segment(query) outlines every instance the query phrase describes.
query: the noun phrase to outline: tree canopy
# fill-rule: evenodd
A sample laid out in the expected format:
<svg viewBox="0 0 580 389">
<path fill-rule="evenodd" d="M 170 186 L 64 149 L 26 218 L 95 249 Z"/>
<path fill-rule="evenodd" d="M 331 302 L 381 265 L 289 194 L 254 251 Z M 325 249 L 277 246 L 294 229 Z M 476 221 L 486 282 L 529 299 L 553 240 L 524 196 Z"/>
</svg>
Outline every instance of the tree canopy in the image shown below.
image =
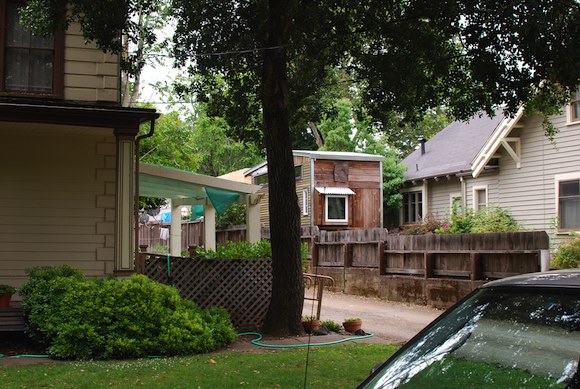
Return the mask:
<svg viewBox="0 0 580 389">
<path fill-rule="evenodd" d="M 454 118 L 466 118 L 483 109 L 491 114 L 496 106 L 503 104 L 510 113 L 535 96 L 549 95 L 554 99 L 540 99 L 564 104 L 579 81 L 580 3 L 576 0 L 528 0 L 513 2 L 494 0 L 469 1 L 459 0 L 434 1 L 430 0 L 373 0 L 358 2 L 347 0 L 310 1 L 288 0 L 173 0 L 172 6 L 176 24 L 173 49 L 177 65 L 186 67 L 193 73 L 209 76 L 218 73 L 236 93 L 229 98 L 240 102 L 240 108 L 249 106 L 245 102 L 253 99 L 263 118 L 264 141 L 268 158 L 273 269 L 272 301 L 264 326 L 264 330 L 277 335 L 301 332 L 300 320 L 303 295 L 299 239 L 299 211 L 295 190 L 291 127 L 293 115 L 306 115 L 311 111 L 303 110 L 328 81 L 328 70 L 342 66 L 350 77 L 358 81 L 362 100 L 371 117 L 379 119 L 386 112 L 396 112 L 409 120 L 419 118 L 429 109 L 445 106 Z M 82 26 L 86 36 L 96 40 L 104 47 L 116 48 L 113 24 L 131 31 L 129 14 L 142 0 L 108 0 L 106 5 L 88 6 L 89 0 L 30 0 L 28 8 L 37 10 L 39 20 L 58 20 L 64 4 L 72 4 L 72 10 L 65 20 L 83 15 Z M 106 22 L 106 29 L 94 22 Z"/>
</svg>

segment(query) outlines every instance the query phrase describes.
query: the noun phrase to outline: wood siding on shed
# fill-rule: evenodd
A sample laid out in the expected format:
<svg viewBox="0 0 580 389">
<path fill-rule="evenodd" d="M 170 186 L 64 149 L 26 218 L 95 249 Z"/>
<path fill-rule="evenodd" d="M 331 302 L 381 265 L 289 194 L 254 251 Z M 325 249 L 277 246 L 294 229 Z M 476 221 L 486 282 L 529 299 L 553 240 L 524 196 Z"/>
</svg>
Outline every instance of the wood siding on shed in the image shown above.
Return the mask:
<svg viewBox="0 0 580 389">
<path fill-rule="evenodd" d="M 94 43 L 85 43 L 84 39 L 77 23 L 71 25 L 65 34 L 64 65 L 64 100 L 88 102 L 101 102 L 116 103 L 120 102 L 120 73 L 119 56 L 104 52 L 96 47 Z"/>
<path fill-rule="evenodd" d="M 0 283 L 19 285 L 25 281 L 25 269 L 34 266 L 46 266 L 66 263 L 79 268 L 89 275 L 102 276 L 113 272 L 114 260 L 116 154 L 115 139 L 111 130 L 65 127 L 3 122 L 0 126 L 3 148 L 0 159 Z"/>
<path fill-rule="evenodd" d="M 347 187 L 354 191 L 355 195 L 349 195 L 349 218 L 348 225 L 340 224 L 329 224 L 324 222 L 324 196 L 317 192 L 313 192 L 314 220 L 315 224 L 321 226 L 329 226 L 365 228 L 371 228 L 380 227 L 380 220 L 382 176 L 379 162 L 369 161 L 350 161 L 316 160 L 314 164 L 314 187 Z"/>
</svg>

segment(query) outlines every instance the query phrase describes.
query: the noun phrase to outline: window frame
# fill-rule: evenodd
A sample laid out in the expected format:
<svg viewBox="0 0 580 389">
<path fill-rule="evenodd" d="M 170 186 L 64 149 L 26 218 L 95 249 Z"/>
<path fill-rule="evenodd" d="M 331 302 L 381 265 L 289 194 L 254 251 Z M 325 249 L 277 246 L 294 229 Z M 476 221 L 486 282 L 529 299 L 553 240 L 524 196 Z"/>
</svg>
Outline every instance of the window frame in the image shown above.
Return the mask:
<svg viewBox="0 0 580 389">
<path fill-rule="evenodd" d="M 407 225 L 412 224 L 416 224 L 421 223 L 424 217 L 424 205 L 425 200 L 424 191 L 421 189 L 415 189 L 413 190 L 409 190 L 402 193 L 403 197 L 402 216 L 402 224 Z M 410 203 L 406 201 L 406 196 L 412 195 L 413 193 L 414 197 L 415 211 L 414 220 L 407 220 L 407 216 L 409 216 L 410 210 L 406 210 L 406 206 Z M 421 200 L 419 203 L 417 200 L 417 195 L 421 195 Z"/>
<path fill-rule="evenodd" d="M 324 202 L 325 206 L 324 207 L 325 213 L 324 215 L 325 223 L 331 223 L 348 224 L 349 216 L 349 200 L 348 195 L 336 195 L 324 194 Z M 344 205 L 345 215 L 345 219 L 329 219 L 329 211 L 328 206 L 330 198 L 339 198 L 344 199 L 345 203 Z"/>
<path fill-rule="evenodd" d="M 567 123 L 568 125 L 580 123 L 580 114 L 579 116 L 575 116 L 574 114 L 575 110 L 573 106 L 578 105 L 580 110 L 580 86 L 579 86 L 574 93 L 574 94 L 570 102 L 567 106 Z"/>
<path fill-rule="evenodd" d="M 489 197 L 488 186 L 486 185 L 480 185 L 478 186 L 474 186 L 472 189 L 473 209 L 476 211 L 482 209 L 480 202 L 479 204 L 479 199 L 478 192 L 484 191 L 485 195 L 485 201 L 484 208 L 487 208 L 489 205 Z"/>
<path fill-rule="evenodd" d="M 19 5 L 24 5 L 26 1 L 14 0 L 0 0 L 0 91 L 0 96 L 18 96 L 41 97 L 46 97 L 62 99 L 64 96 L 64 47 L 65 41 L 64 36 L 64 32 L 60 31 L 55 32 L 53 36 L 54 40 L 53 49 L 52 92 L 22 91 L 18 91 L 6 90 L 5 81 L 6 61 L 6 21 L 7 3 L 15 3 Z"/>
<path fill-rule="evenodd" d="M 580 231 L 580 225 L 573 227 L 562 227 L 561 224 L 562 216 L 561 218 L 560 195 L 560 183 L 565 182 L 573 181 L 577 181 L 580 186 L 580 172 L 575 173 L 568 173 L 555 175 L 554 185 L 555 187 L 555 214 L 559 221 L 558 226 L 558 231 L 563 233 L 567 233 L 571 231 L 577 232 Z"/>
<path fill-rule="evenodd" d="M 302 216 L 308 216 L 309 212 L 309 202 L 308 189 L 303 189 L 302 192 Z"/>
</svg>

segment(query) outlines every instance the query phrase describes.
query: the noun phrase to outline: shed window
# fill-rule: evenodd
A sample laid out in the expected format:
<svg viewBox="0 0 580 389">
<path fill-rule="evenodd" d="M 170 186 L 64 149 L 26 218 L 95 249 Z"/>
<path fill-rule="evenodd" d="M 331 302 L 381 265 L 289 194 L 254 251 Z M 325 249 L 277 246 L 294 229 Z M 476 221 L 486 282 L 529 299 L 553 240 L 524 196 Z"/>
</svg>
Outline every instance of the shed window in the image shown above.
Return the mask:
<svg viewBox="0 0 580 389">
<path fill-rule="evenodd" d="M 308 189 L 303 189 L 302 194 L 302 214 L 303 216 L 307 216 L 309 213 L 309 206 Z"/>
<path fill-rule="evenodd" d="M 403 193 L 403 220 L 404 224 L 417 223 L 421 222 L 423 215 L 423 198 L 421 190 L 414 192 L 409 192 Z"/>
<path fill-rule="evenodd" d="M 2 1 L 0 5 L 4 28 L 0 29 L 1 41 L 3 55 L 3 61 L 0 65 L 1 81 L 1 91 L 17 94 L 29 94 L 58 95 L 62 94 L 63 62 L 63 34 L 61 33 L 46 37 L 34 36 L 28 27 L 20 24 L 18 10 L 24 3 L 16 1 Z"/>
<path fill-rule="evenodd" d="M 348 196 L 344 195 L 339 196 L 335 195 L 326 195 L 325 198 L 326 222 L 348 222 Z"/>
<path fill-rule="evenodd" d="M 560 224 L 560 229 L 580 229 L 580 179 L 560 181 L 558 183 L 558 204 Z"/>
</svg>

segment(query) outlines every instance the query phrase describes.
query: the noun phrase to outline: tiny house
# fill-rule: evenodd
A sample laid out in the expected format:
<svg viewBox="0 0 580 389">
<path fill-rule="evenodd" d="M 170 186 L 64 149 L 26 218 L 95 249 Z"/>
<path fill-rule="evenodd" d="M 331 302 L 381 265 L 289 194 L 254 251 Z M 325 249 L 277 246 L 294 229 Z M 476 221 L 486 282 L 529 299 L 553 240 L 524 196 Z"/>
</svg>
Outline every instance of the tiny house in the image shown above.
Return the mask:
<svg viewBox="0 0 580 389">
<path fill-rule="evenodd" d="M 301 212 L 301 227 L 311 227 L 316 226 L 321 230 L 383 227 L 382 213 L 382 166 L 383 156 L 350 152 L 311 151 L 294 150 L 293 154 L 295 170 L 297 195 Z M 262 186 L 261 210 L 260 220 L 262 227 L 269 227 L 267 162 L 265 162 L 246 171 L 244 176 L 253 178 L 251 183 Z"/>
</svg>

